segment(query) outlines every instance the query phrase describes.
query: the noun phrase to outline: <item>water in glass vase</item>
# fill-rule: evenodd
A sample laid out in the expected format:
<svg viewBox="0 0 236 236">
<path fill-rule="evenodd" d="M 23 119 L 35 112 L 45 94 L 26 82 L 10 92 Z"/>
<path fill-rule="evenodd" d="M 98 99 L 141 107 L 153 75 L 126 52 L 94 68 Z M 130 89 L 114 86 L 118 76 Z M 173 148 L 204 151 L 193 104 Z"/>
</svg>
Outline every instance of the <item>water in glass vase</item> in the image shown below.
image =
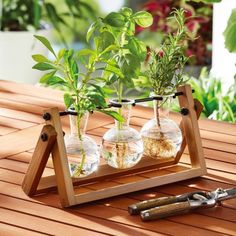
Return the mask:
<svg viewBox="0 0 236 236">
<path fill-rule="evenodd" d="M 65 136 L 65 143 L 68 160 L 69 165 L 70 173 L 72 177 L 77 178 L 85 177 L 91 174 L 97 170 L 100 161 L 100 157 L 99 150 L 96 143 L 93 139 L 86 135 L 85 136 L 85 131 L 87 123 L 88 117 L 88 113 L 86 113 L 82 119 L 80 123 L 80 132 L 81 136 L 79 137 L 78 133 L 77 122 L 77 116 L 70 116 L 71 134 Z"/>
<path fill-rule="evenodd" d="M 168 118 L 172 95 L 169 96 L 164 96 L 162 101 L 154 101 L 154 110 L 155 118 L 150 120 L 142 127 L 141 132 L 142 137 L 144 145 L 144 155 L 152 158 L 157 159 L 170 158 L 175 157 L 180 148 L 182 141 L 182 134 L 180 129 L 176 123 L 172 120 Z"/>
<path fill-rule="evenodd" d="M 106 132 L 103 137 L 102 144 L 102 150 L 101 148 L 102 156 L 106 159 L 107 164 L 115 168 L 122 169 L 130 168 L 137 164 L 140 160 L 142 156 L 143 150 L 143 144 L 141 136 L 138 131 L 130 127 L 129 128 L 130 110 L 132 105 L 132 101 L 123 101 L 121 103 L 122 107 L 120 111 L 125 120 L 123 123 L 115 122 L 115 126 Z M 114 102 L 116 101 L 111 101 Z"/>
</svg>

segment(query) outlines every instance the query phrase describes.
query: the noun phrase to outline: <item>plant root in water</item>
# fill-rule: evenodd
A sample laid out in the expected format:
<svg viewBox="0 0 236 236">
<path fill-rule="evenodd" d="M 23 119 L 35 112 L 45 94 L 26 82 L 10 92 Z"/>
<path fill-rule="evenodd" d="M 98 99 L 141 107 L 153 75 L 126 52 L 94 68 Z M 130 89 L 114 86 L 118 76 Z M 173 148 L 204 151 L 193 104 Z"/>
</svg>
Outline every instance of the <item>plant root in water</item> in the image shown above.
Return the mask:
<svg viewBox="0 0 236 236">
<path fill-rule="evenodd" d="M 170 158 L 175 156 L 177 152 L 176 146 L 173 141 L 167 138 L 166 138 L 162 135 L 159 136 L 161 137 L 157 139 L 148 137 L 143 137 L 142 136 L 145 149 L 144 147 L 144 155 L 155 159 Z"/>
<path fill-rule="evenodd" d="M 121 169 L 126 168 L 128 167 L 125 164 L 124 159 L 128 154 L 129 156 L 129 148 L 127 143 L 121 142 L 123 143 L 116 143 L 116 147 L 115 145 L 116 150 L 117 160 L 116 159 L 117 165 L 117 167 Z"/>
</svg>

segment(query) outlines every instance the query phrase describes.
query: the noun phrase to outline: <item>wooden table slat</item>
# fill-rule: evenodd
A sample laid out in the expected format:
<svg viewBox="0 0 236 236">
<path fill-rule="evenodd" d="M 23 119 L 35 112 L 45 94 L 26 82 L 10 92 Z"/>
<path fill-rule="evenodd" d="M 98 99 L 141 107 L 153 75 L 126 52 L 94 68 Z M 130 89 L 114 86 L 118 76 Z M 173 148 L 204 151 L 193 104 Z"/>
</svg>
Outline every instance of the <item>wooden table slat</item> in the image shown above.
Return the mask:
<svg viewBox="0 0 236 236">
<path fill-rule="evenodd" d="M 99 235 L 103 235 L 105 234 L 94 232 L 90 227 L 90 230 L 67 225 L 63 223 L 59 223 L 54 221 L 48 221 L 47 219 L 41 218 L 34 216 L 25 214 L 14 210 L 10 210 L 2 208 L 0 208 L 0 221 L 6 223 L 10 223 L 14 222 L 15 225 L 21 227 L 25 228 L 29 227 L 29 223 L 30 224 L 30 228 L 36 231 L 48 234 L 55 235 L 78 235 L 79 230 L 80 234 L 85 236 L 89 234 L 90 235 L 98 236 Z"/>
<path fill-rule="evenodd" d="M 14 236 L 40 236 L 51 235 L 49 234 L 40 233 L 38 232 L 22 228 L 16 226 L 11 223 L 11 224 L 0 223 L 0 231 L 1 235 Z"/>
</svg>

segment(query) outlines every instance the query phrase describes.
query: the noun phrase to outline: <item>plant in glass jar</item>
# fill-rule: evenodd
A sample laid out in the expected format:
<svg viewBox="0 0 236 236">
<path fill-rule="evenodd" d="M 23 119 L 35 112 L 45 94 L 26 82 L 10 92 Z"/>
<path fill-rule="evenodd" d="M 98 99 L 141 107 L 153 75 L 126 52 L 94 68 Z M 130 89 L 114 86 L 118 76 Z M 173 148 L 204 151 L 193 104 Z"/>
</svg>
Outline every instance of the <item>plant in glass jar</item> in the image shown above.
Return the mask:
<svg viewBox="0 0 236 236">
<path fill-rule="evenodd" d="M 96 110 L 107 114 L 120 121 L 124 119 L 117 113 L 115 111 L 107 110 L 107 105 L 105 99 L 105 92 L 99 85 L 93 75 L 97 68 L 96 64 L 102 57 L 102 56 L 96 46 L 94 50 L 88 49 L 84 49 L 75 54 L 73 50 L 62 49 L 56 54 L 49 41 L 45 38 L 41 36 L 34 36 L 39 40 L 47 47 L 54 57 L 55 59 L 51 60 L 39 54 L 31 56 L 37 63 L 32 68 L 47 72 L 40 80 L 41 83 L 51 86 L 60 86 L 65 90 L 64 97 L 64 102 L 67 109 L 76 112 L 76 116 L 70 115 L 71 134 L 65 137 L 65 143 L 67 152 L 70 171 L 72 177 L 81 177 L 86 176 L 94 172 L 98 166 L 100 158 L 100 154 L 97 145 L 93 139 L 85 135 L 85 131 L 89 112 Z M 81 73 L 78 67 L 76 60 L 77 58 L 81 59 L 81 58 L 85 59 L 85 54 L 88 60 L 84 60 L 87 69 L 85 73 Z"/>
<path fill-rule="evenodd" d="M 134 87 L 133 79 L 140 77 L 141 64 L 145 58 L 147 53 L 145 44 L 135 37 L 135 24 L 146 28 L 152 24 L 152 17 L 149 12 L 141 11 L 135 13 L 129 8 L 124 7 L 118 12 L 111 12 L 104 18 L 99 20 L 92 24 L 88 33 L 88 39 L 93 34 L 97 34 L 104 42 L 109 41 L 111 50 L 108 56 L 105 60 L 105 65 L 103 68 L 103 77 L 107 86 L 113 87 L 118 98 L 111 100 L 112 105 L 117 107 L 117 112 L 125 118 L 125 122 L 116 121 L 115 127 L 112 128 L 104 134 L 102 144 L 102 154 L 109 166 L 122 169 L 131 167 L 138 163 L 141 158 L 143 150 L 143 146 L 140 134 L 135 130 L 129 126 L 130 113 L 132 105 L 134 101 L 124 98 L 123 95 L 124 87 Z"/>
<path fill-rule="evenodd" d="M 184 9 L 172 11 L 171 21 L 174 20 L 178 26 L 177 32 L 174 34 L 169 34 L 161 47 L 160 51 L 156 52 L 152 51 L 150 55 L 150 60 L 147 71 L 147 74 L 151 84 L 153 91 L 150 96 L 153 97 L 154 103 L 154 118 L 147 122 L 141 129 L 141 133 L 144 144 L 144 155 L 157 159 L 174 157 L 180 148 L 182 141 L 182 137 L 181 130 L 175 122 L 168 118 L 168 115 L 173 96 L 176 88 L 186 82 L 183 76 L 183 70 L 188 58 L 184 54 L 185 46 L 184 42 L 188 40 L 189 36 L 185 24 L 185 20 Z"/>
</svg>

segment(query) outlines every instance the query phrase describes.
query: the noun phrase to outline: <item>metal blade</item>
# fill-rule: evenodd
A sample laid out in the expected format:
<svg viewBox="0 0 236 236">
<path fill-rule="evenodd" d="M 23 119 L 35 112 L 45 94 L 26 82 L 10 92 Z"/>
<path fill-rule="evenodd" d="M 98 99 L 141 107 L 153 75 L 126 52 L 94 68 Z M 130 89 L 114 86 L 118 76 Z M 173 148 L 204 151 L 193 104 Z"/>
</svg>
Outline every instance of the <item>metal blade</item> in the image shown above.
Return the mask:
<svg viewBox="0 0 236 236">
<path fill-rule="evenodd" d="M 233 198 L 236 197 L 236 188 L 230 188 L 232 189 L 227 189 L 225 190 L 228 194 L 230 196 Z"/>
<path fill-rule="evenodd" d="M 236 198 L 236 188 L 233 188 L 229 189 L 225 189 L 227 190 L 220 189 L 216 190 L 217 201 L 221 201 L 233 198 Z"/>
</svg>

